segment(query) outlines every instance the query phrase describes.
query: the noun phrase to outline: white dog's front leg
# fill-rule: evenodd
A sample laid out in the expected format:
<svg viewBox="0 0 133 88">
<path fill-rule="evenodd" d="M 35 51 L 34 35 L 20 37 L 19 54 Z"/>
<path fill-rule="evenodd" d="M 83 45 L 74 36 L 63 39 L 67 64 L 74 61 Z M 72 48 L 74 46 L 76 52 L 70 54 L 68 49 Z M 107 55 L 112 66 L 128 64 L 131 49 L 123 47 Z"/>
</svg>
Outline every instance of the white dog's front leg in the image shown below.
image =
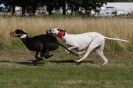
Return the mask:
<svg viewBox="0 0 133 88">
<path fill-rule="evenodd" d="M 77 60 L 76 61 L 76 62 L 80 62 L 86 58 L 87 58 L 87 57 L 93 49 L 95 49 L 98 45 L 99 47 L 99 44 L 91 43 L 87 50 L 85 54 L 81 59 Z"/>
<path fill-rule="evenodd" d="M 79 47 L 70 47 L 69 46 L 68 50 L 65 50 L 67 53 L 71 53 L 68 51 L 69 50 L 77 49 Z"/>
<path fill-rule="evenodd" d="M 85 54 L 81 59 L 77 60 L 76 61 L 76 62 L 80 62 L 86 58 L 87 58 L 87 57 L 93 49 L 88 49 L 90 50 L 87 50 Z"/>
<path fill-rule="evenodd" d="M 86 52 L 86 50 L 81 51 L 77 52 L 79 55 L 80 55 Z"/>
<path fill-rule="evenodd" d="M 83 56 L 80 56 L 86 52 L 86 50 L 82 50 L 84 51 L 77 52 L 79 56 L 77 57 L 81 58 Z"/>
</svg>

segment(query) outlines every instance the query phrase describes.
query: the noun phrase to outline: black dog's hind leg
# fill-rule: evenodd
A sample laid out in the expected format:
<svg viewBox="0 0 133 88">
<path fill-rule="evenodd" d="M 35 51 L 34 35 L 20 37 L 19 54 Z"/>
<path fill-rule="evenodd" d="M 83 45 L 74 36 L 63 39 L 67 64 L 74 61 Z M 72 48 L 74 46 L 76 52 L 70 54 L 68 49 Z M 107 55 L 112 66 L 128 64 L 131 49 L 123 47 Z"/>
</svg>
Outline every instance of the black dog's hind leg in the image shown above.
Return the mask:
<svg viewBox="0 0 133 88">
<path fill-rule="evenodd" d="M 40 57 L 38 57 L 39 53 L 40 52 L 36 52 L 35 57 L 37 60 L 37 61 L 42 60 L 43 60 L 41 55 L 40 53 Z"/>
<path fill-rule="evenodd" d="M 53 56 L 53 54 L 49 54 L 51 53 L 44 51 L 46 52 L 41 52 L 40 56 L 41 54 L 41 57 L 45 57 L 43 58 L 47 59 Z"/>
<path fill-rule="evenodd" d="M 46 59 L 47 59 L 53 56 L 53 54 L 49 54 L 49 52 L 48 52 L 44 53 L 45 60 Z"/>
<path fill-rule="evenodd" d="M 47 59 L 53 56 L 53 54 L 51 54 L 50 55 L 49 50 L 47 43 L 44 47 L 45 50 L 43 51 L 43 55 L 45 58 L 46 59 Z"/>
<path fill-rule="evenodd" d="M 32 61 L 33 65 L 41 64 L 45 63 L 41 61 L 43 60 L 42 57 L 40 53 L 40 57 L 38 57 L 39 53 L 40 52 L 36 52 L 35 56 L 36 60 Z"/>
</svg>

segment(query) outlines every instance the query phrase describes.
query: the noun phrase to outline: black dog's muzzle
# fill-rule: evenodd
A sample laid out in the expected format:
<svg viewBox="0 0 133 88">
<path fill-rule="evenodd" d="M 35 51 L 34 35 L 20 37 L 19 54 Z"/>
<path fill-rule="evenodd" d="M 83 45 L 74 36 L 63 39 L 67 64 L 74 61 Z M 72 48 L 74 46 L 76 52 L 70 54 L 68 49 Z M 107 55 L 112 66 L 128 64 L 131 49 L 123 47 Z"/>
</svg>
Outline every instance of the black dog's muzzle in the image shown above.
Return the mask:
<svg viewBox="0 0 133 88">
<path fill-rule="evenodd" d="M 21 34 L 16 34 L 15 32 L 11 32 L 10 35 L 13 37 L 19 37 L 23 35 Z"/>
</svg>

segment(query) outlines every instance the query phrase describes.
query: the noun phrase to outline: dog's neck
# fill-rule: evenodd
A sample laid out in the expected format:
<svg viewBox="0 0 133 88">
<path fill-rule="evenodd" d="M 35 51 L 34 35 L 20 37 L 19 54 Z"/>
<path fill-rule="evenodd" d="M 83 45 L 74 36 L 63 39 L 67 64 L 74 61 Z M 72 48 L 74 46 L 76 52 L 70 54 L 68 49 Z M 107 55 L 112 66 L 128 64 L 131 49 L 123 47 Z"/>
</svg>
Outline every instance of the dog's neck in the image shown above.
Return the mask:
<svg viewBox="0 0 133 88">
<path fill-rule="evenodd" d="M 26 47 L 31 50 L 32 48 L 31 44 L 32 45 L 33 44 L 29 41 L 33 38 L 29 38 L 27 34 L 23 34 L 20 38 Z"/>
</svg>

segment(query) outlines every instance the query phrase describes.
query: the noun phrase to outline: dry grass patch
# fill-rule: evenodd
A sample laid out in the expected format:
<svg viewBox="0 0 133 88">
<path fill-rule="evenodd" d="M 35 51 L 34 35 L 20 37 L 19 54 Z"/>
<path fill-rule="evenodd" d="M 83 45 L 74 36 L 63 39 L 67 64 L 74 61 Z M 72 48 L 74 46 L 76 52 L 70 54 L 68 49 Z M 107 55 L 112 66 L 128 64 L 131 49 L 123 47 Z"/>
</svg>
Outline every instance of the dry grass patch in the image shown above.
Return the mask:
<svg viewBox="0 0 133 88">
<path fill-rule="evenodd" d="M 77 33 L 90 32 L 95 31 L 93 32 L 98 32 L 106 36 L 113 37 L 115 37 L 129 40 L 132 43 L 128 43 L 116 42 L 111 41 L 107 42 L 108 46 L 107 45 L 106 50 L 114 50 L 118 48 L 117 52 L 118 51 L 120 51 L 128 49 L 128 50 L 133 51 L 133 30 L 133 19 L 119 18 L 96 18 L 98 19 L 92 18 L 83 18 L 77 17 L 72 18 L 67 18 L 59 17 L 61 18 L 44 17 L 46 18 L 38 17 L 35 18 L 31 17 L 14 17 L 4 18 L 0 17 L 0 43 L 1 47 L 0 48 L 22 48 L 24 47 L 22 43 L 17 40 L 15 40 L 9 36 L 9 34 L 12 30 L 13 31 L 18 28 L 22 29 L 32 35 L 36 35 L 40 34 L 45 33 L 47 29 L 54 28 L 61 28 L 65 30 L 70 33 Z"/>
</svg>

